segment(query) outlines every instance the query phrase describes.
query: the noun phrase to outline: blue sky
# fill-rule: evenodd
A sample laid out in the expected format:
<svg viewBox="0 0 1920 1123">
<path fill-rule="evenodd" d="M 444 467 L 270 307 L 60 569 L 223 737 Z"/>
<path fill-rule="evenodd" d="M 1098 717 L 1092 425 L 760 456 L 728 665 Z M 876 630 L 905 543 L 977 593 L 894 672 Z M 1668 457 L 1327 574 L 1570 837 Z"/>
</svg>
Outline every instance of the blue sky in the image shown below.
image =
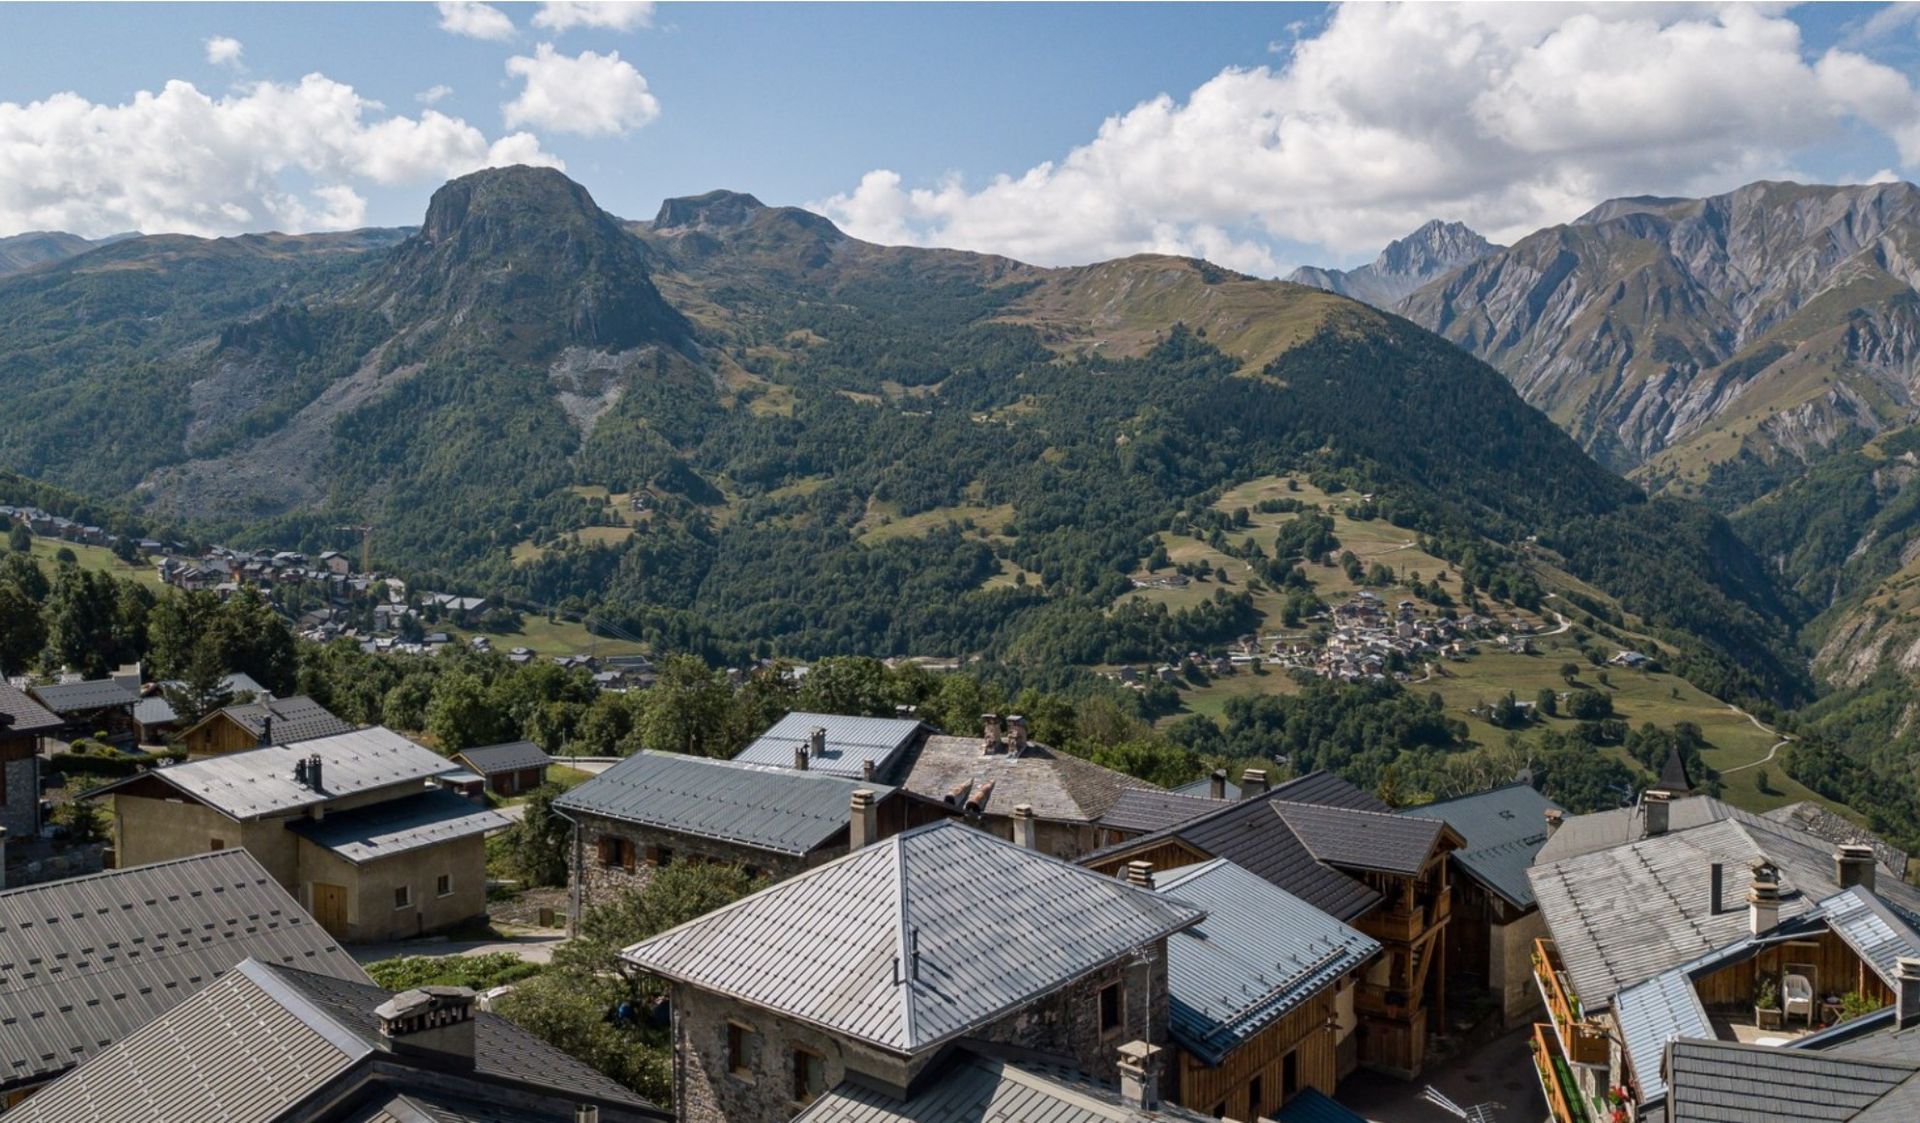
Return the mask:
<svg viewBox="0 0 1920 1123">
<path fill-rule="evenodd" d="M 862 236 L 999 251 L 1046 262 L 1082 261 L 1146 249 L 1197 253 L 1260 273 L 1307 261 L 1353 264 L 1426 217 L 1461 218 L 1500 238 L 1561 220 L 1614 193 L 1719 191 L 1760 175 L 1835 180 L 1913 176 L 1920 154 L 1920 46 L 1913 12 L 1870 4 L 1777 9 L 1630 7 L 1336 9 L 1321 5 L 663 5 L 567 26 L 531 5 L 499 4 L 475 17 L 495 39 L 452 33 L 434 4 L 0 5 L 0 234 L 55 225 L 94 235 L 132 226 L 206 232 L 415 222 L 437 183 L 472 166 L 525 158 L 561 163 L 613 212 L 649 218 L 663 198 L 725 185 L 773 202 L 816 205 Z M 238 56 L 208 49 L 214 38 L 237 40 Z"/>
</svg>

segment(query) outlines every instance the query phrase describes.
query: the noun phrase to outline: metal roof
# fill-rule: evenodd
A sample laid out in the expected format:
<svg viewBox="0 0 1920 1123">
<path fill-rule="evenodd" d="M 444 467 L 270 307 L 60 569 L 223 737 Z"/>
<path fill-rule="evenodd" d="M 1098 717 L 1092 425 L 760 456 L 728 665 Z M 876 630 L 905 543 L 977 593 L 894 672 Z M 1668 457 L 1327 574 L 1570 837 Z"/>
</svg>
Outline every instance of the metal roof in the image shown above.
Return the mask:
<svg viewBox="0 0 1920 1123">
<path fill-rule="evenodd" d="M 535 744 L 527 741 L 517 741 L 461 750 L 454 755 L 465 762 L 475 771 L 488 775 L 532 769 L 543 769 L 552 763 L 552 758 Z"/>
<path fill-rule="evenodd" d="M 0 1087 L 38 1083 L 114 1043 L 248 957 L 362 981 L 368 978 L 356 963 L 244 849 L 238 848 L 0 892 Z"/>
<path fill-rule="evenodd" d="M 159 683 L 160 690 L 153 695 L 142 697 L 135 706 L 133 712 L 134 719 L 143 725 L 156 725 L 174 722 L 179 718 L 165 692 L 170 688 L 176 690 L 184 689 L 185 684 L 177 679 Z M 242 693 L 260 694 L 265 689 L 249 676 L 242 673 L 236 673 L 223 680 L 219 691 L 229 697 Z"/>
<path fill-rule="evenodd" d="M 1913 1120 L 1910 1114 L 1882 1114 L 1890 1095 L 1901 1089 L 1902 1112 L 1914 1106 L 1915 1065 L 1862 1059 L 1834 1054 L 1714 1041 L 1673 1041 L 1664 1054 L 1671 1086 L 1666 1110 L 1669 1123 L 1775 1123 L 1782 1120 L 1828 1123 L 1874 1120 Z"/>
<path fill-rule="evenodd" d="M 511 826 L 511 820 L 452 791 L 438 788 L 420 794 L 329 814 L 320 820 L 304 819 L 288 824 L 291 830 L 356 865 L 422 848 Z"/>
<path fill-rule="evenodd" d="M 1212 780 L 1210 775 L 1170 789 L 1175 794 L 1207 798 L 1212 798 Z M 1229 780 L 1224 785 L 1224 799 L 1235 800 L 1241 798 L 1241 791 L 1238 785 Z"/>
<path fill-rule="evenodd" d="M 554 806 L 567 813 L 585 813 L 666 830 L 745 845 L 782 854 L 804 855 L 828 844 L 848 830 L 852 792 L 865 789 L 874 792 L 877 801 L 891 796 L 894 790 L 884 785 L 827 774 L 642 750 L 555 799 Z"/>
<path fill-rule="evenodd" d="M 5 727 L 16 733 L 31 732 L 57 728 L 63 724 L 62 720 L 27 694 L 4 681 L 0 681 L 0 715 L 6 715 L 14 720 Z"/>
<path fill-rule="evenodd" d="M 904 750 L 926 727 L 916 719 L 880 718 L 800 712 L 792 712 L 783 717 L 732 759 L 740 762 L 790 768 L 797 745 L 809 744 L 813 728 L 826 729 L 826 751 L 810 760 L 809 769 L 854 778 L 862 778 L 866 762 L 873 762 L 877 779 L 893 780 L 892 771 Z"/>
<path fill-rule="evenodd" d="M 781 1013 L 900 1054 L 915 1054 L 991 1022 L 1017 1007 L 1204 918 L 1203 911 L 1004 841 L 973 828 L 945 820 L 883 840 L 627 949 L 625 958 L 651 972 Z"/>
<path fill-rule="evenodd" d="M 1209 1123 L 1206 1117 L 1168 1103 L 1150 1111 L 1126 1106 L 1114 1088 L 1067 1069 L 1024 1058 L 1017 1061 L 1000 1056 L 1000 1050 L 970 1045 L 956 1054 L 935 1077 L 902 1102 L 886 1092 L 851 1081 L 841 1083 L 796 1117 L 792 1123 L 979 1123 L 997 1121 L 1025 1123 Z"/>
<path fill-rule="evenodd" d="M 1365 1119 L 1346 1108 L 1311 1086 L 1303 1088 L 1272 1117 L 1280 1123 L 1368 1123 Z"/>
<path fill-rule="evenodd" d="M 1072 755 L 1031 742 L 1018 757 L 1010 752 L 985 753 L 982 738 L 932 735 L 908 750 L 899 767 L 898 785 L 929 800 L 943 800 L 957 785 L 966 784 L 976 792 L 989 782 L 993 784 L 985 813 L 1006 815 L 1017 805 L 1030 804 L 1038 819 L 1087 824 L 1101 820 L 1128 789 L 1162 790 L 1150 783 Z"/>
<path fill-rule="evenodd" d="M 1693 979 L 1685 972 L 1676 969 L 1620 992 L 1615 1005 L 1615 1015 L 1631 1069 L 1637 1080 L 1642 1101 L 1655 1102 L 1666 1094 L 1661 1058 L 1666 1045 L 1675 1038 L 1713 1039 L 1716 1035 L 1694 988 Z"/>
<path fill-rule="evenodd" d="M 1156 891 L 1206 910 L 1208 919 L 1169 938 L 1168 945 L 1171 1032 L 1179 1043 L 1210 1065 L 1220 1063 L 1230 1052 L 1379 952 L 1379 943 L 1225 859 L 1215 859 L 1156 879 Z"/>
<path fill-rule="evenodd" d="M 125 705 L 130 707 L 139 700 L 137 694 L 115 679 L 102 679 L 71 683 L 29 687 L 29 693 L 48 709 L 61 715 L 74 714 Z"/>
<path fill-rule="evenodd" d="M 1145 833 L 1181 823 L 1222 807 L 1225 801 L 1142 788 L 1129 788 L 1124 791 L 1100 821 L 1101 826 L 1115 830 Z"/>
<path fill-rule="evenodd" d="M 220 712 L 256 736 L 270 735 L 274 744 L 288 744 L 333 736 L 355 730 L 354 724 L 336 716 L 310 697 L 301 695 L 282 699 L 260 700 L 247 704 L 226 707 Z"/>
<path fill-rule="evenodd" d="M 1550 836 L 1536 857 L 1536 865 L 1548 865 L 1586 854 L 1626 844 L 1644 836 L 1644 816 L 1641 804 L 1569 817 Z M 1710 797 L 1695 796 L 1673 800 L 1669 805 L 1669 831 L 1683 831 L 1732 817 L 1734 810 L 1731 805 Z"/>
<path fill-rule="evenodd" d="M 381 788 L 415 783 L 459 769 L 458 765 L 382 726 L 290 745 L 273 745 L 155 769 L 95 790 L 96 795 L 145 779 L 158 779 L 237 820 L 253 819 L 323 804 L 345 796 Z M 317 754 L 323 762 L 320 791 L 297 782 L 294 777 L 295 764 Z"/>
<path fill-rule="evenodd" d="M 1351 808 L 1274 801 L 1275 808 L 1317 859 L 1334 866 L 1412 876 L 1417 875 L 1450 830 L 1443 821 L 1413 818 Z"/>
<path fill-rule="evenodd" d="M 1527 783 L 1516 783 L 1482 792 L 1401 810 L 1403 816 L 1442 819 L 1464 839 L 1464 846 L 1452 854 L 1454 862 L 1475 879 L 1519 909 L 1533 908 L 1536 899 L 1526 873 L 1547 838 L 1545 814 L 1561 807 Z"/>
</svg>

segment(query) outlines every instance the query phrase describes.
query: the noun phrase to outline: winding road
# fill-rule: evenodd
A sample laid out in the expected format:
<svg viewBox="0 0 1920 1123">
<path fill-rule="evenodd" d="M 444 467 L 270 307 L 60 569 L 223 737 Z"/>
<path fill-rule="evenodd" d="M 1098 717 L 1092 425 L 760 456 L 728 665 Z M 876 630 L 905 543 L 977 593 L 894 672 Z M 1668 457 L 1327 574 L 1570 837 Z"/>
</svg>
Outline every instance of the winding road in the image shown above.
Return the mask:
<svg viewBox="0 0 1920 1123">
<path fill-rule="evenodd" d="M 1764 757 L 1749 763 L 1720 770 L 1720 775 L 1725 775 L 1771 763 L 1775 758 L 1779 749 L 1791 743 L 1792 739 L 1781 734 L 1776 730 L 1768 728 L 1759 719 L 1736 706 L 1729 704 L 1728 709 L 1750 721 L 1759 730 L 1772 736 L 1779 738 Z"/>
</svg>

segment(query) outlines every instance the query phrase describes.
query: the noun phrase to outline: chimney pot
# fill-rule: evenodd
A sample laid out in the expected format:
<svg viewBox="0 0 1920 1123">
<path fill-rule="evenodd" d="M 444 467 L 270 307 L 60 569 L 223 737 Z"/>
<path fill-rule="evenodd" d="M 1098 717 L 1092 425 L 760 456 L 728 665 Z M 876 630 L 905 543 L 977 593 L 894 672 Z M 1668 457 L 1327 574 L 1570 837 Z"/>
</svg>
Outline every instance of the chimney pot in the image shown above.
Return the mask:
<svg viewBox="0 0 1920 1123">
<path fill-rule="evenodd" d="M 1037 820 L 1031 804 L 1018 804 L 1013 810 L 1013 841 L 1019 846 L 1029 849 L 1037 849 Z"/>
<path fill-rule="evenodd" d="M 1143 1040 L 1135 1040 L 1120 1047 L 1118 1067 L 1122 1102 L 1135 1110 L 1150 1111 L 1159 1107 L 1158 1083 L 1159 1057 L 1163 1050 Z"/>
<path fill-rule="evenodd" d="M 1872 846 L 1861 844 L 1847 844 L 1839 847 L 1835 853 L 1836 879 L 1839 886 L 1843 889 L 1859 886 L 1870 892 L 1875 891 L 1875 873 L 1876 857 Z"/>
<path fill-rule="evenodd" d="M 875 762 L 871 759 L 865 759 L 862 764 L 862 775 L 863 779 L 870 780 L 874 779 L 876 772 L 876 767 Z"/>
<path fill-rule="evenodd" d="M 1210 775 L 1209 780 L 1209 791 L 1210 797 L 1216 800 L 1224 800 L 1226 796 L 1227 773 L 1225 769 L 1214 769 Z"/>
<path fill-rule="evenodd" d="M 971 779 L 956 784 L 949 789 L 944 798 L 944 802 L 949 806 L 962 807 L 967 803 L 967 797 L 972 787 Z"/>
<path fill-rule="evenodd" d="M 1244 770 L 1241 782 L 1241 788 L 1242 798 L 1252 798 L 1266 795 L 1268 788 L 1268 774 L 1265 769 L 1257 768 L 1249 768 Z"/>
<path fill-rule="evenodd" d="M 810 732 L 809 742 L 812 755 L 817 757 L 825 754 L 827 742 L 827 730 L 823 727 L 814 727 Z"/>
<path fill-rule="evenodd" d="M 1720 862 L 1712 862 L 1710 866 L 1710 915 L 1717 915 L 1722 911 L 1724 900 L 1724 864 Z"/>
<path fill-rule="evenodd" d="M 1020 715 L 1010 715 L 1007 719 L 1007 736 L 1009 743 L 1009 750 L 1013 756 L 1021 756 L 1028 745 L 1028 732 L 1024 717 Z"/>
<path fill-rule="evenodd" d="M 258 744 L 262 747 L 272 745 L 272 714 L 262 716 L 262 729 Z"/>
<path fill-rule="evenodd" d="M 1153 869 L 1152 863 L 1142 860 L 1135 860 L 1127 863 L 1125 869 L 1126 880 L 1130 885 L 1150 890 L 1154 888 Z"/>
<path fill-rule="evenodd" d="M 995 785 L 995 781 L 989 780 L 976 788 L 971 796 L 965 800 L 964 809 L 969 816 L 978 816 L 984 813 L 985 807 Z"/>
<path fill-rule="evenodd" d="M 804 743 L 795 745 L 793 756 L 793 768 L 802 771 L 809 770 L 809 759 L 808 746 Z"/>
<path fill-rule="evenodd" d="M 1896 1019 L 1898 1028 L 1905 1029 L 1920 1023 L 1920 958 L 1900 957 L 1897 961 Z"/>
<path fill-rule="evenodd" d="M 875 793 L 871 790 L 863 788 L 852 792 L 850 802 L 850 828 L 849 851 L 861 849 L 877 840 L 877 805 Z"/>
<path fill-rule="evenodd" d="M 981 717 L 984 739 L 984 752 L 990 754 L 1000 751 L 1000 747 L 1002 743 L 1002 728 L 1000 716 L 996 713 L 983 713 Z"/>
<path fill-rule="evenodd" d="M 1780 896 L 1777 868 L 1763 858 L 1754 862 L 1751 867 L 1752 881 L 1748 897 L 1750 925 L 1750 932 L 1757 936 L 1777 927 L 1779 920 Z"/>
<path fill-rule="evenodd" d="M 1549 836 L 1556 832 L 1565 822 L 1565 812 L 1557 808 L 1549 808 L 1544 813 L 1547 832 Z"/>
<path fill-rule="evenodd" d="M 574 1110 L 574 1123 L 599 1123 L 600 1118 L 598 1106 L 589 1104 L 577 1104 Z"/>
<path fill-rule="evenodd" d="M 1659 790 L 1649 790 L 1643 794 L 1643 805 L 1645 816 L 1645 837 L 1652 837 L 1665 834 L 1669 830 L 1670 794 Z"/>
<path fill-rule="evenodd" d="M 474 992 L 467 987 L 430 986 L 408 990 L 390 998 L 375 1009 L 381 1045 L 390 1051 L 429 1056 L 467 1066 L 474 1061 Z"/>
</svg>

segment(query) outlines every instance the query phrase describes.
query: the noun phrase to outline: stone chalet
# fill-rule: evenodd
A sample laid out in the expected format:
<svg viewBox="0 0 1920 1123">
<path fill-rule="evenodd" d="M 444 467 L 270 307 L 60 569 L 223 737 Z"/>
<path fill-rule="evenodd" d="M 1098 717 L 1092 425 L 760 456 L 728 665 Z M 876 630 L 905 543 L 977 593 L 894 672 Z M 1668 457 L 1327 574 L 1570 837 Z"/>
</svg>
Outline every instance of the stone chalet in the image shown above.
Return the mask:
<svg viewBox="0 0 1920 1123">
<path fill-rule="evenodd" d="M 484 834 L 510 825 L 506 818 L 432 784 L 434 777 L 458 769 L 452 762 L 382 726 L 290 745 L 274 745 L 150 770 L 96 789 L 88 798 L 113 798 L 115 851 L 120 862 L 135 865 L 242 846 L 331 933 L 342 940 L 372 942 L 418 936 L 486 914 Z"/>
<path fill-rule="evenodd" d="M 1205 1119 L 1160 1103 L 1169 1035 L 1168 939 L 1207 918 L 1198 907 L 1074 866 L 959 823 L 941 822 L 884 839 L 625 950 L 628 962 L 669 982 L 678 1114 L 686 1123 L 758 1123 L 799 1117 L 810 1123 L 852 1123 L 857 1120 L 1062 1119 L 1154 1123 Z"/>
<path fill-rule="evenodd" d="M 33 837 L 39 830 L 40 755 L 45 737 L 56 735 L 62 726 L 61 719 L 19 689 L 0 680 L 0 828 L 16 836 Z"/>
</svg>

